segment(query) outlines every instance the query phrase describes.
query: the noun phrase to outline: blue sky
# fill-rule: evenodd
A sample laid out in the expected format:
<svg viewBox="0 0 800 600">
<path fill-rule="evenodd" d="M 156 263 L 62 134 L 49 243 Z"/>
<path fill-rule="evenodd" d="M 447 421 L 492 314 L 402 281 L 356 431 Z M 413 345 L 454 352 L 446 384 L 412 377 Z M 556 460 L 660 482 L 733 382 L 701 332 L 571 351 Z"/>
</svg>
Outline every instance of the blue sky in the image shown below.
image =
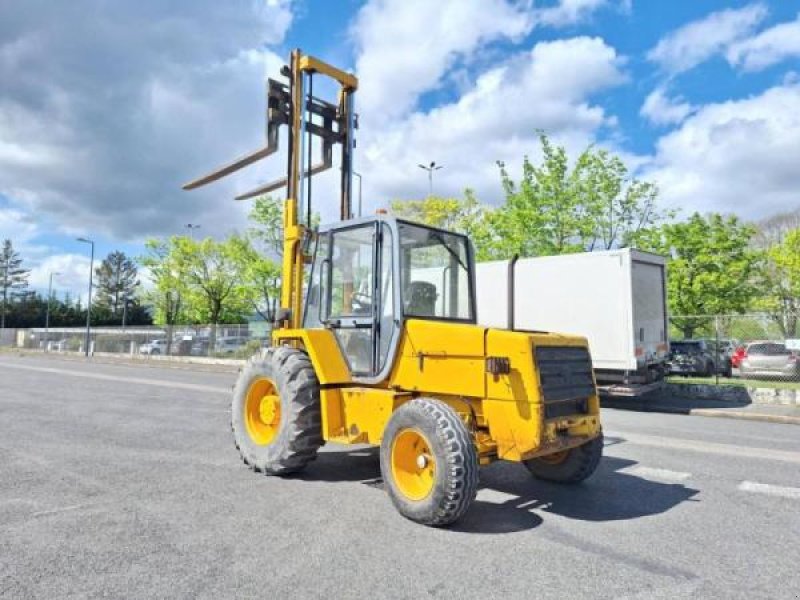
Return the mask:
<svg viewBox="0 0 800 600">
<path fill-rule="evenodd" d="M 0 4 L 0 203 L 0 238 L 10 237 L 33 269 L 32 283 L 41 289 L 50 271 L 60 271 L 59 289 L 81 292 L 87 267 L 86 247 L 73 241 L 77 235 L 95 238 L 99 257 L 117 248 L 138 256 L 144 238 L 185 232 L 186 222 L 200 224 L 199 234 L 219 236 L 246 228 L 247 205 L 229 200 L 237 192 L 280 174 L 284 163 L 278 159 L 196 193 L 180 192 L 180 183 L 263 143 L 263 79 L 274 76 L 294 46 L 356 72 L 361 83 L 356 107 L 362 117 L 356 168 L 363 173 L 365 202 L 369 211 L 396 199 L 424 196 L 428 181 L 416 165 L 433 159 L 446 166 L 436 174 L 436 193 L 457 195 L 470 186 L 485 203 L 496 204 L 502 200 L 495 160 L 506 160 L 514 171 L 526 154 L 537 158 L 536 129 L 542 129 L 574 154 L 593 143 L 621 154 L 635 175 L 659 183 L 662 205 L 687 211 L 723 211 L 756 220 L 800 207 L 800 1 L 752 2 L 623 0 L 444 0 L 434 3 L 417 0 L 262 0 L 111 3 L 93 0 L 54 4 L 34 1 Z M 333 217 L 332 180 L 320 178 L 318 202 L 324 217 Z"/>
</svg>

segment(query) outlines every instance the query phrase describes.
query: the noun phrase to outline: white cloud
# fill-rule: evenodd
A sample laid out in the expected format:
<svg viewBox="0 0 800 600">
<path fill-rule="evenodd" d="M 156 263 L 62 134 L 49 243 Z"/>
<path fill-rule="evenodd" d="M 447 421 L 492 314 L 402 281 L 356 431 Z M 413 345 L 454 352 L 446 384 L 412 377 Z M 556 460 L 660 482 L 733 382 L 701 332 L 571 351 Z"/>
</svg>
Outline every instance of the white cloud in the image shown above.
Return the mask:
<svg viewBox="0 0 800 600">
<path fill-rule="evenodd" d="M 657 125 L 673 125 L 681 122 L 694 111 L 694 107 L 679 96 L 674 98 L 668 98 L 666 89 L 662 87 L 658 87 L 647 96 L 640 110 L 640 115 Z"/>
<path fill-rule="evenodd" d="M 17 209 L 5 207 L 5 208 L 0 207 L 0 240 L 11 239 L 16 244 L 29 242 L 37 235 L 37 225 L 34 219 L 29 215 L 23 211 Z"/>
<path fill-rule="evenodd" d="M 186 180 L 263 143 L 264 72 L 276 75 L 283 59 L 263 46 L 281 42 L 292 19 L 287 1 L 233 1 L 199 0 L 178 10 L 169 3 L 109 3 L 81 0 L 55 4 L 38 1 L 0 4 L 0 173 L 0 193 L 14 210 L 31 215 L 46 215 L 61 232 L 111 236 L 121 240 L 137 240 L 144 236 L 180 232 L 186 220 L 202 223 L 207 234 L 221 234 L 243 225 L 247 205 L 234 205 L 230 200 L 235 190 L 254 182 L 258 170 L 196 193 L 181 192 L 180 185 Z"/>
<path fill-rule="evenodd" d="M 356 69 L 360 84 L 357 106 L 361 119 L 356 167 L 363 175 L 365 210 L 387 204 L 391 199 L 423 196 L 427 191 L 427 180 L 416 164 L 435 160 L 446 167 L 435 174 L 435 192 L 460 195 L 466 186 L 474 188 L 485 201 L 496 200 L 500 186 L 496 160 L 519 163 L 523 155 L 538 153 L 537 130 L 542 129 L 573 148 L 583 148 L 600 128 L 614 125 L 614 118 L 588 100 L 593 94 L 623 81 L 622 58 L 599 38 L 576 38 L 537 44 L 532 50 L 511 56 L 498 50 L 496 42 L 518 42 L 536 26 L 565 26 L 584 19 L 609 0 L 564 0 L 544 9 L 524 0 L 445 0 L 432 9 L 422 0 L 372 0 L 361 9 L 351 29 L 356 51 Z M 446 86 L 449 93 L 433 108 L 420 108 L 421 97 Z"/>
<path fill-rule="evenodd" d="M 445 0 L 432 7 L 426 0 L 375 0 L 366 4 L 359 12 L 352 28 L 357 54 L 356 68 L 360 81 L 358 107 L 367 119 L 372 116 L 390 120 L 413 109 L 421 93 L 439 86 L 447 70 L 460 59 L 467 58 L 490 42 L 501 39 L 517 40 L 530 31 L 533 25 L 531 13 L 524 5 L 506 0 Z"/>
<path fill-rule="evenodd" d="M 760 218 L 765 215 L 796 209 L 800 204 L 800 171 L 797 167 L 797 158 L 800 154 L 800 85 L 781 85 L 749 98 L 703 106 L 677 129 L 665 135 L 658 141 L 656 155 L 642 176 L 658 181 L 663 201 L 670 206 L 680 208 L 685 212 L 696 210 L 735 213 L 746 218 Z"/>
<path fill-rule="evenodd" d="M 364 132 L 360 158 L 367 165 L 363 168 L 365 192 L 373 204 L 382 205 L 391 199 L 421 196 L 427 192 L 427 180 L 417 167 L 417 163 L 435 160 L 446 167 L 436 173 L 435 191 L 439 193 L 460 194 L 465 187 L 475 188 L 484 201 L 497 200 L 500 192 L 499 177 L 495 161 L 505 159 L 514 170 L 524 154 L 538 153 L 537 130 L 543 130 L 574 150 L 583 149 L 600 128 L 613 125 L 613 120 L 601 107 L 588 102 L 592 95 L 623 82 L 622 60 L 611 47 L 598 38 L 579 37 L 570 39 L 538 43 L 530 51 L 519 54 L 480 75 L 470 88 L 456 101 L 388 123 L 380 134 Z"/>
<path fill-rule="evenodd" d="M 662 69 L 671 74 L 675 74 L 689 70 L 713 56 L 722 52 L 732 44 L 747 37 L 767 15 L 767 8 L 761 3 L 747 5 L 739 9 L 728 9 L 712 13 L 704 18 L 683 26 L 663 37 L 653 49 L 648 52 L 648 59 L 659 64 Z"/>
<path fill-rule="evenodd" d="M 50 274 L 53 273 L 53 294 L 62 299 L 65 293 L 69 293 L 73 299 L 81 298 L 83 302 L 87 296 L 90 261 L 88 256 L 76 254 L 56 254 L 48 257 L 39 264 L 32 268 L 29 277 L 29 284 L 30 288 L 37 290 L 46 295 L 49 285 Z M 95 261 L 95 268 L 99 263 Z"/>
<path fill-rule="evenodd" d="M 611 0 L 560 0 L 555 5 L 544 8 L 535 8 L 530 0 L 442 0 L 433 7 L 424 0 L 371 0 L 361 8 L 351 28 L 357 55 L 356 68 L 360 81 L 358 101 L 359 110 L 367 121 L 372 117 L 390 120 L 414 110 L 421 95 L 444 85 L 463 83 L 464 76 L 463 65 L 485 64 L 499 58 L 492 52 L 491 43 L 499 41 L 518 42 L 536 26 L 562 27 L 582 21 Z"/>
<path fill-rule="evenodd" d="M 788 58 L 800 57 L 800 15 L 793 21 L 779 24 L 763 31 L 754 36 L 731 45 L 726 54 L 728 61 L 733 65 L 740 67 L 746 71 L 757 71 L 778 63 Z"/>
<path fill-rule="evenodd" d="M 535 10 L 535 16 L 537 23 L 557 27 L 561 27 L 579 22 L 587 18 L 595 11 L 599 8 L 609 3 L 609 0 L 560 0 L 557 5 Z M 627 11 L 626 7 L 626 3 L 623 3 L 623 9 Z"/>
</svg>

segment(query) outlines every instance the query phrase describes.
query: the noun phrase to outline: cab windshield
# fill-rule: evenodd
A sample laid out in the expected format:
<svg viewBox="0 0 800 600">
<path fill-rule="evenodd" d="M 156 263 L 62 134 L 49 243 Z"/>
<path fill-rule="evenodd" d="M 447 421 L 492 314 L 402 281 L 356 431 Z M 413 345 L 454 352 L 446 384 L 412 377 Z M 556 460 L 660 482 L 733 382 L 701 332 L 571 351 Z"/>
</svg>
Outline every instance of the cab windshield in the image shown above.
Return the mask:
<svg viewBox="0 0 800 600">
<path fill-rule="evenodd" d="M 463 236 L 407 223 L 398 222 L 399 231 L 402 304 L 406 317 L 415 317 L 465 321 L 474 320 L 474 313 L 469 249 L 467 239 Z"/>
</svg>

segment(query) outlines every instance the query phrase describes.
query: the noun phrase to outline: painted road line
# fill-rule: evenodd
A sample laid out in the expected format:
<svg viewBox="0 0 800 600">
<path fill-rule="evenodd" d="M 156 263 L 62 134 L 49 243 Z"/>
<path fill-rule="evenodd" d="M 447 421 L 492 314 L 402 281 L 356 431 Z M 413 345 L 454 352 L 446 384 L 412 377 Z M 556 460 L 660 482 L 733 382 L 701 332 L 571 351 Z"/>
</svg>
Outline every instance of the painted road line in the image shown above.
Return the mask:
<svg viewBox="0 0 800 600">
<path fill-rule="evenodd" d="M 231 387 L 225 387 L 186 383 L 146 378 L 129 377 L 114 375 L 107 375 L 82 371 L 45 367 L 39 367 L 27 365 L 11 364 L 0 362 L 0 367 L 33 371 L 37 372 L 100 380 L 162 387 L 195 391 L 224 393 L 227 394 L 231 392 Z"/>
<path fill-rule="evenodd" d="M 654 468 L 638 465 L 621 469 L 621 472 L 639 477 L 645 479 L 652 479 L 660 481 L 684 481 L 692 477 L 691 473 L 658 468 Z"/>
<path fill-rule="evenodd" d="M 508 502 L 514 502 L 520 499 L 518 495 L 510 494 L 489 488 L 482 488 L 478 490 L 477 497 L 478 500 L 488 502 L 494 504 L 504 504 Z"/>
<path fill-rule="evenodd" d="M 769 460 L 800 464 L 800 452 L 718 443 L 661 436 L 616 432 L 608 432 L 607 436 L 611 438 L 619 438 L 621 443 L 662 448 L 684 450 L 695 452 L 745 458 Z"/>
<path fill-rule="evenodd" d="M 742 481 L 737 488 L 741 491 L 757 493 L 786 498 L 800 500 L 800 488 L 773 485 L 747 481 Z"/>
</svg>

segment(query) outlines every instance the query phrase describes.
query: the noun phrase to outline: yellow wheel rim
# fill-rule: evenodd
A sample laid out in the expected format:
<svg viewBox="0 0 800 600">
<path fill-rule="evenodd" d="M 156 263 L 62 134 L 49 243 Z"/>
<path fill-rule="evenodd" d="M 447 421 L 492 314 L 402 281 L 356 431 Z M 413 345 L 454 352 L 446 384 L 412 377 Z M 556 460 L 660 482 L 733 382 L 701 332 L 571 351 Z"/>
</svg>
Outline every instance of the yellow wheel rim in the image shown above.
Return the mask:
<svg viewBox="0 0 800 600">
<path fill-rule="evenodd" d="M 569 454 L 570 450 L 565 450 L 558 452 L 540 457 L 537 459 L 544 463 L 552 465 L 558 465 L 564 462 Z"/>
<path fill-rule="evenodd" d="M 391 471 L 394 482 L 399 491 L 410 500 L 421 500 L 427 497 L 434 488 L 436 469 L 436 464 L 427 439 L 418 429 L 406 429 L 400 431 L 392 442 L 391 451 Z"/>
<path fill-rule="evenodd" d="M 280 406 L 280 400 L 274 383 L 269 379 L 261 377 L 252 381 L 247 390 L 244 409 L 244 417 L 246 429 L 252 441 L 259 445 L 268 445 L 273 441 L 279 430 L 281 413 Z"/>
</svg>

